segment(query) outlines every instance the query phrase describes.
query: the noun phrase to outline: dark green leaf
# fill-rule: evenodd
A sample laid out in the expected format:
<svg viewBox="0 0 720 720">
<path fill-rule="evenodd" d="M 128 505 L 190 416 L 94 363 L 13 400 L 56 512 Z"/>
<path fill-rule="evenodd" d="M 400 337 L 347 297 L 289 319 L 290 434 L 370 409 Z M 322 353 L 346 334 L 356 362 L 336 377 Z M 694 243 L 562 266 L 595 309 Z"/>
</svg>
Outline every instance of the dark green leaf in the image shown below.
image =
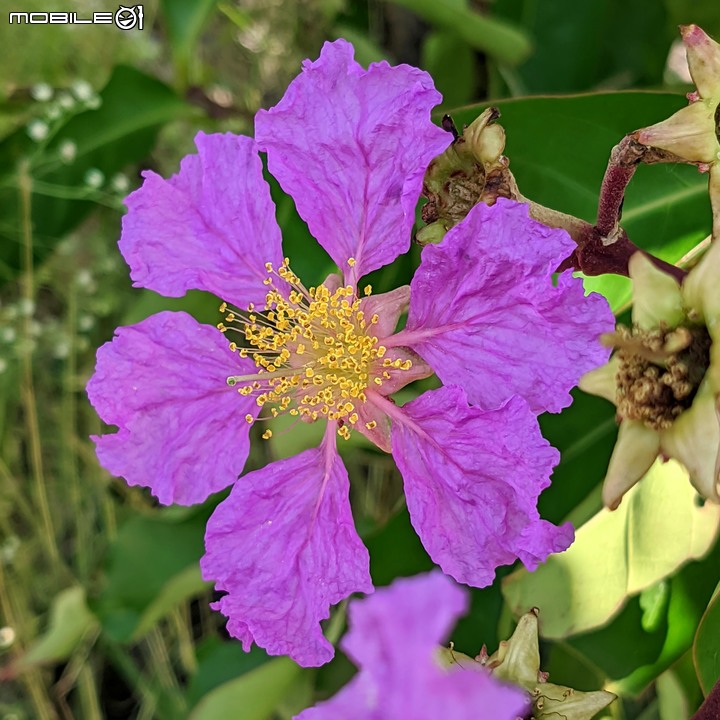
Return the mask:
<svg viewBox="0 0 720 720">
<path fill-rule="evenodd" d="M 287 658 L 277 658 L 217 687 L 202 697 L 189 715 L 189 720 L 225 720 L 236 717 L 245 720 L 266 720 L 288 692 L 300 674 L 302 669 Z"/>
<path fill-rule="evenodd" d="M 527 58 L 531 50 L 531 44 L 524 32 L 508 22 L 460 7 L 452 0 L 389 0 L 410 10 L 437 28 L 455 33 L 472 47 L 486 53 L 500 61 L 515 64 Z"/>
<path fill-rule="evenodd" d="M 201 32 L 212 12 L 218 0 L 161 0 L 162 14 L 173 54 L 177 82 L 180 87 L 185 87 L 188 83 L 189 64 L 191 60 L 195 46 Z"/>
<path fill-rule="evenodd" d="M 147 630 L 151 622 L 192 594 L 197 594 L 204 586 L 199 577 L 198 562 L 204 551 L 204 529 L 212 507 L 208 505 L 190 511 L 171 509 L 148 516 L 134 516 L 124 524 L 109 552 L 106 583 L 94 606 L 108 635 L 117 642 L 127 642 L 142 630 Z"/>
<path fill-rule="evenodd" d="M 716 593 L 714 599 L 707 608 L 698 627 L 693 646 L 693 655 L 698 679 L 703 692 L 707 695 L 720 678 L 720 593 Z"/>
</svg>

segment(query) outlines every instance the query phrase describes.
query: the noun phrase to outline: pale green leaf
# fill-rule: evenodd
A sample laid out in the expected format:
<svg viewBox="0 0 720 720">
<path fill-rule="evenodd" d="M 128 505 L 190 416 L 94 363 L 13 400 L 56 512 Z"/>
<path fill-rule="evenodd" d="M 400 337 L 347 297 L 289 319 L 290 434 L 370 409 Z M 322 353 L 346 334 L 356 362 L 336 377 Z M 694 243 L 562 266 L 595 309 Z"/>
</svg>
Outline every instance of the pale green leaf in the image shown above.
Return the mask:
<svg viewBox="0 0 720 720">
<path fill-rule="evenodd" d="M 74 586 L 61 591 L 55 598 L 51 606 L 48 628 L 31 646 L 28 651 L 17 664 L 20 668 L 41 663 L 53 663 L 67 659 L 86 635 L 98 627 L 98 620 L 89 609 L 86 602 L 85 589 L 79 586 Z"/>
<path fill-rule="evenodd" d="M 515 614 L 520 615 L 533 605 L 540 608 L 543 637 L 562 638 L 599 627 L 616 615 L 629 597 L 659 582 L 690 560 L 703 556 L 712 546 L 720 521 L 720 507 L 709 502 L 700 508 L 685 470 L 675 461 L 662 462 L 658 460 L 640 482 L 628 492 L 616 511 L 603 510 L 577 530 L 575 542 L 566 552 L 550 556 L 547 562 L 532 573 L 522 569 L 511 574 L 503 582 L 503 594 Z"/>
<path fill-rule="evenodd" d="M 266 663 L 255 669 L 219 686 L 202 698 L 190 714 L 189 720 L 227 720 L 231 718 L 241 718 L 245 720 L 264 720 L 270 717 L 275 708 L 288 692 L 302 670 L 288 658 L 279 658 Z"/>
</svg>

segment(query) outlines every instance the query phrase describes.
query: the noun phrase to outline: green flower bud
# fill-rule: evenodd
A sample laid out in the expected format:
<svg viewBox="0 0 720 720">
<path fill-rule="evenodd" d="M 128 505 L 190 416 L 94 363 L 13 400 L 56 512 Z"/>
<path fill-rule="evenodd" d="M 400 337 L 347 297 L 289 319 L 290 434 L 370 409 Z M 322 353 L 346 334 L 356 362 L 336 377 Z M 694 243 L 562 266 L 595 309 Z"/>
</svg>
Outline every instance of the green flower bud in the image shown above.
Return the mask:
<svg viewBox="0 0 720 720">
<path fill-rule="evenodd" d="M 666 120 L 635 132 L 633 137 L 641 144 L 670 152 L 687 162 L 697 164 L 700 170 L 709 173 L 709 187 L 714 219 L 713 237 L 720 238 L 720 45 L 696 25 L 681 26 L 681 33 L 686 50 L 689 70 L 698 91 L 688 95 L 690 105 L 680 110 Z"/>
</svg>

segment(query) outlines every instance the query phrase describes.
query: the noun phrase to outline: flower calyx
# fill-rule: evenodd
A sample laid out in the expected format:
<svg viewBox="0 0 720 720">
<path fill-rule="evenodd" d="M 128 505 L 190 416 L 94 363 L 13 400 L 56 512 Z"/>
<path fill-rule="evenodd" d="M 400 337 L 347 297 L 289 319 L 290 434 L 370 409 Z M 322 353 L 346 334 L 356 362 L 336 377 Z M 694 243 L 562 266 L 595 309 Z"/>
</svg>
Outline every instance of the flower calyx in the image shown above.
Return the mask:
<svg viewBox="0 0 720 720">
<path fill-rule="evenodd" d="M 514 179 L 508 169 L 509 161 L 502 155 L 505 145 L 505 131 L 496 121 L 500 114 L 498 108 L 490 107 L 459 133 L 449 115 L 444 117 L 443 127 L 453 134 L 455 139 L 447 149 L 430 163 L 424 179 L 423 194 L 428 200 L 422 211 L 422 218 L 428 224 L 417 233 L 416 239 L 422 244 L 438 243 L 448 230 L 463 220 L 472 207 L 482 201 L 492 205 L 497 197 L 518 199 Z"/>
<path fill-rule="evenodd" d="M 467 669 L 479 671 L 485 670 L 501 681 L 518 686 L 529 694 L 531 701 L 531 711 L 525 720 L 555 720 L 560 717 L 570 720 L 590 720 L 617 698 L 614 694 L 603 690 L 590 692 L 584 692 L 548 682 L 548 674 L 540 670 L 538 611 L 535 607 L 519 619 L 517 627 L 509 640 L 500 642 L 496 652 L 489 656 L 484 646 L 475 660 L 451 648 L 442 650 L 441 661 L 449 669 Z"/>
<path fill-rule="evenodd" d="M 606 398 L 616 405 L 620 429 L 603 487 L 603 502 L 610 508 L 617 507 L 623 495 L 644 476 L 658 456 L 676 459 L 684 465 L 694 486 L 703 497 L 718 502 L 720 498 L 720 293 L 716 279 L 720 266 L 720 245 L 714 242 L 699 263 L 685 278 L 682 285 L 658 268 L 643 253 L 636 253 L 629 262 L 630 276 L 633 281 L 633 328 L 620 327 L 602 339 L 617 350 L 607 364 L 584 375 L 578 384 L 584 391 Z"/>
<path fill-rule="evenodd" d="M 711 38 L 697 25 L 687 25 L 680 28 L 691 76 L 696 86 L 696 91 L 688 94 L 690 104 L 663 121 L 635 132 L 632 136 L 641 145 L 671 152 L 680 160 L 697 165 L 701 172 L 709 172 L 709 188 L 714 220 L 713 225 L 713 235 L 716 240 L 720 235 L 720 45 Z"/>
</svg>

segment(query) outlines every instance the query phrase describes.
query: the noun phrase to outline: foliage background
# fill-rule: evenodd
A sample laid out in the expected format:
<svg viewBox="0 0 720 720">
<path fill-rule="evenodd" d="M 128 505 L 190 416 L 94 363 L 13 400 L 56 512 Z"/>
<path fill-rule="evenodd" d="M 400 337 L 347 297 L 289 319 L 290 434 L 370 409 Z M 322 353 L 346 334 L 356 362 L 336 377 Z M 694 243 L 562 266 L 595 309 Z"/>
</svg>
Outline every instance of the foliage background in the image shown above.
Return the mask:
<svg viewBox="0 0 720 720">
<path fill-rule="evenodd" d="M 197 130 L 251 133 L 253 113 L 276 102 L 304 57 L 315 57 L 324 39 L 351 39 L 362 64 L 384 58 L 429 69 L 446 100 L 437 116 L 450 109 L 458 126 L 473 120 L 489 100 L 500 107 L 508 138 L 506 152 L 524 195 L 592 222 L 609 149 L 627 132 L 662 119 L 683 105 L 688 86 L 666 66 L 678 23 L 696 22 L 720 38 L 720 12 L 716 0 L 551 0 L 494 0 L 157 0 L 144 4 L 145 30 L 124 33 L 112 26 L 9 26 L 5 2 L 0 17 L 0 628 L 0 718 L 189 718 L 193 720 L 287 718 L 345 683 L 353 668 L 342 655 L 320 670 L 301 670 L 287 659 L 270 659 L 258 649 L 246 654 L 225 635 L 222 618 L 207 609 L 213 593 L 198 574 L 204 524 L 220 496 L 200 508 L 159 508 L 147 493 L 110 477 L 98 466 L 88 436 L 102 429 L 84 394 L 97 346 L 111 338 L 113 329 L 163 309 L 185 309 L 205 322 L 218 322 L 217 299 L 197 292 L 175 302 L 133 288 L 116 247 L 124 195 L 139 184 L 141 167 L 173 174 Z M 509 635 L 516 612 L 545 599 L 540 618 L 558 631 L 542 644 L 543 664 L 553 682 L 587 690 L 609 687 L 622 696 L 606 717 L 671 720 L 689 718 L 719 674 L 720 608 L 710 601 L 719 579 L 720 549 L 713 540 L 717 524 L 692 497 L 674 495 L 678 470 L 636 510 L 602 526 L 559 573 L 536 573 L 533 586 L 522 573 L 472 594 L 472 610 L 452 634 L 457 648 L 471 655 Z M 378 586 L 432 566 L 411 528 L 393 461 L 354 437 L 343 449 L 353 482 L 352 501 L 359 530 L 371 551 L 373 577 Z M 551 488 L 541 497 L 541 513 L 551 521 L 599 522 L 600 485 L 614 439 L 615 427 L 611 405 L 578 392 L 575 404 L 562 415 L 542 418 L 545 434 L 564 454 Z M 641 167 L 627 194 L 623 222 L 632 240 L 668 260 L 687 262 L 711 228 L 705 181 L 692 167 Z M 292 268 L 311 284 L 323 280 L 330 260 L 309 238 L 290 198 L 273 188 Z M 308 446 L 318 429 L 307 426 L 305 435 L 254 443 L 249 468 Z M 378 293 L 407 281 L 418 259 L 418 248 L 370 278 Z M 22 10 L 75 10 L 80 14 L 115 8 L 99 0 L 66 0 L 59 9 L 42 0 L 27 0 Z M 628 283 L 616 277 L 591 280 L 621 314 L 630 298 Z M 637 585 L 628 580 L 645 560 L 636 537 L 667 562 Z M 610 557 L 622 569 L 611 578 L 599 573 Z M 38 119 L 48 127 L 46 139 L 31 138 Z M 327 629 L 336 638 L 343 628 L 341 611 Z M 705 533 L 701 549 L 685 542 L 693 532 Z M 40 101 L 39 83 L 53 87 L 53 99 Z"/>
</svg>

